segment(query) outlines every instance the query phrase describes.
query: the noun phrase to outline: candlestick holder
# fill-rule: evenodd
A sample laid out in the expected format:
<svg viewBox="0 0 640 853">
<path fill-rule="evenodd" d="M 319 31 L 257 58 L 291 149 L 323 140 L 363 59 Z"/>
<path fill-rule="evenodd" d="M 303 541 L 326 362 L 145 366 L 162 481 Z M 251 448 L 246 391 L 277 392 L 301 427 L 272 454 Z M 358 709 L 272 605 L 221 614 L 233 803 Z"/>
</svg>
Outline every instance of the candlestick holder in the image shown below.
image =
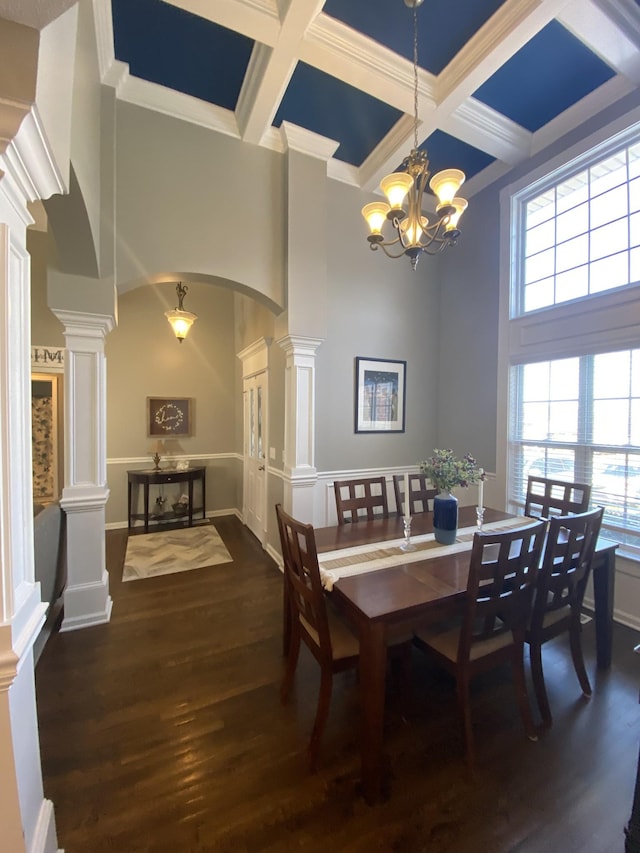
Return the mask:
<svg viewBox="0 0 640 853">
<path fill-rule="evenodd" d="M 483 528 L 484 507 L 478 506 L 476 507 L 477 525 L 477 530 L 482 532 Z"/>
<path fill-rule="evenodd" d="M 400 549 L 406 552 L 416 550 L 416 546 L 411 543 L 411 516 L 403 516 L 404 542 L 400 545 Z"/>
</svg>

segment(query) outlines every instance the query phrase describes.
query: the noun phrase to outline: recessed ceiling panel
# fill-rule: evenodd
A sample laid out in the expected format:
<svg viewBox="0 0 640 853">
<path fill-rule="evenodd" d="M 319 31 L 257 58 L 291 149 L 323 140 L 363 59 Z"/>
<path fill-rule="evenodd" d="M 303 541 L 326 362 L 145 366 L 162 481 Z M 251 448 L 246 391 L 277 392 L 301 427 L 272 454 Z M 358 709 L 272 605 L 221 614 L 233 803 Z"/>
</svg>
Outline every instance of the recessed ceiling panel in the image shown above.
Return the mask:
<svg viewBox="0 0 640 853">
<path fill-rule="evenodd" d="M 341 143 L 333 157 L 358 167 L 399 119 L 403 113 L 351 86 L 304 63 L 299 61 L 274 120 L 274 125 L 278 127 L 284 120 Z"/>
<path fill-rule="evenodd" d="M 493 162 L 495 158 L 442 131 L 434 131 L 420 148 L 427 150 L 429 157 L 431 174 L 434 174 L 444 169 L 453 168 L 461 169 L 465 174 L 467 180 L 481 171 Z M 464 196 L 462 189 L 460 194 Z"/>
<path fill-rule="evenodd" d="M 239 34 L 217 25 L 160 0 L 112 0 L 115 57 L 128 64 L 132 75 L 187 94 L 230 110 L 235 110 L 254 42 Z"/>
<path fill-rule="evenodd" d="M 612 69 L 557 22 L 552 21 L 508 61 L 474 93 L 474 97 L 506 116 L 531 132 L 535 132 L 615 75 Z"/>
<path fill-rule="evenodd" d="M 418 30 L 419 65 L 434 74 L 439 74 L 474 34 L 506 0 L 472 0 L 456 5 L 428 0 L 417 10 Z M 327 0 L 323 8 L 324 12 L 408 59 L 413 59 L 413 13 L 403 0 Z"/>
</svg>

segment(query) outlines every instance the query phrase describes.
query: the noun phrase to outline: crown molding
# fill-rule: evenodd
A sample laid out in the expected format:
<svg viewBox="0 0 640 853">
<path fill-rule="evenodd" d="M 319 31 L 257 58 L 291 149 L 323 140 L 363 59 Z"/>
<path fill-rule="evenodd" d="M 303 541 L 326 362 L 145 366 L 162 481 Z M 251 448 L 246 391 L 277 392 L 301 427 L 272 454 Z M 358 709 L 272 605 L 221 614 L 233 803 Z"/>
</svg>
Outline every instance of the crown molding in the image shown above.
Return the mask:
<svg viewBox="0 0 640 853">
<path fill-rule="evenodd" d="M 240 134 L 234 113 L 196 98 L 129 75 L 127 66 L 127 74 L 122 80 L 117 90 L 118 99 L 210 130 L 240 139 Z"/>
<path fill-rule="evenodd" d="M 304 129 L 294 124 L 283 121 L 280 128 L 280 133 L 285 151 L 290 150 L 295 151 L 326 161 L 332 158 L 339 145 L 338 142 Z"/>
<path fill-rule="evenodd" d="M 521 126 L 474 98 L 469 98 L 455 110 L 453 114 L 440 125 L 442 130 L 512 166 L 520 162 L 530 154 L 533 134 Z"/>
<path fill-rule="evenodd" d="M 56 164 L 40 119 L 37 107 L 33 104 L 24 117 L 15 137 L 10 141 L 0 159 L 3 171 L 11 177 L 25 202 L 48 198 L 54 194 L 67 192 L 68 189 Z"/>
</svg>

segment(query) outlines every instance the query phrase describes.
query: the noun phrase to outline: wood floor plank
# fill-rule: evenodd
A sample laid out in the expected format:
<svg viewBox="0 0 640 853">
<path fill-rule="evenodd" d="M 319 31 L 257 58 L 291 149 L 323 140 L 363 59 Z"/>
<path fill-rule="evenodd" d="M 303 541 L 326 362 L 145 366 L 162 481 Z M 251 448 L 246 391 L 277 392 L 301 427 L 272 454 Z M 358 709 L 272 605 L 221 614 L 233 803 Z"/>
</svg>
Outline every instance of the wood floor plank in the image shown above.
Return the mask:
<svg viewBox="0 0 640 853">
<path fill-rule="evenodd" d="M 368 807 L 359 795 L 358 684 L 355 672 L 337 676 L 317 774 L 307 774 L 304 753 L 314 717 L 319 683 L 317 663 L 303 649 L 290 704 L 280 705 L 282 573 L 234 516 L 215 521 L 234 563 L 123 584 L 121 578 L 127 533 L 109 531 L 106 552 L 114 608 L 110 624 L 50 637 L 35 672 L 45 793 L 54 803 L 59 842 L 67 853 L 139 853 L 150 851 L 237 853 L 307 851 L 423 853 L 557 853 L 607 853 L 624 849 L 623 829 L 630 813 L 640 733 L 637 633 L 616 624 L 612 670 L 595 672 L 593 622 L 584 627 L 584 646 L 595 695 L 588 701 L 582 698 L 565 643 L 560 639 L 544 647 L 544 662 L 554 719 L 553 728 L 533 744 L 524 737 L 507 669 L 489 673 L 473 685 L 472 706 L 478 749 L 478 774 L 471 780 L 467 774 L 452 681 L 414 652 L 412 697 L 398 697 L 392 677 L 388 680 L 385 743 L 391 778 L 391 798 L 375 807 Z"/>
</svg>

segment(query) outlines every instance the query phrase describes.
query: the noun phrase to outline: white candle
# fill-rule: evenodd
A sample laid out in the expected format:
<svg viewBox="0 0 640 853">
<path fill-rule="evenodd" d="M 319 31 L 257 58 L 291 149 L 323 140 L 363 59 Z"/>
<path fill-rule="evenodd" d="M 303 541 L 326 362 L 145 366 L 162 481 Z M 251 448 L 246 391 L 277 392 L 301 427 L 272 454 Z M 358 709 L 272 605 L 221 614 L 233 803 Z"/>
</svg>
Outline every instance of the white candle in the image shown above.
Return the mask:
<svg viewBox="0 0 640 853">
<path fill-rule="evenodd" d="M 410 511 L 409 488 L 409 477 L 408 472 L 405 472 L 404 479 L 404 494 L 405 510 L 404 514 L 406 518 L 409 518 L 411 514 Z"/>
<path fill-rule="evenodd" d="M 478 485 L 478 506 L 481 510 L 483 507 L 483 488 L 484 484 L 483 479 L 480 479 Z M 484 474 L 484 471 L 481 467 L 479 470 L 480 477 L 482 478 Z"/>
</svg>

